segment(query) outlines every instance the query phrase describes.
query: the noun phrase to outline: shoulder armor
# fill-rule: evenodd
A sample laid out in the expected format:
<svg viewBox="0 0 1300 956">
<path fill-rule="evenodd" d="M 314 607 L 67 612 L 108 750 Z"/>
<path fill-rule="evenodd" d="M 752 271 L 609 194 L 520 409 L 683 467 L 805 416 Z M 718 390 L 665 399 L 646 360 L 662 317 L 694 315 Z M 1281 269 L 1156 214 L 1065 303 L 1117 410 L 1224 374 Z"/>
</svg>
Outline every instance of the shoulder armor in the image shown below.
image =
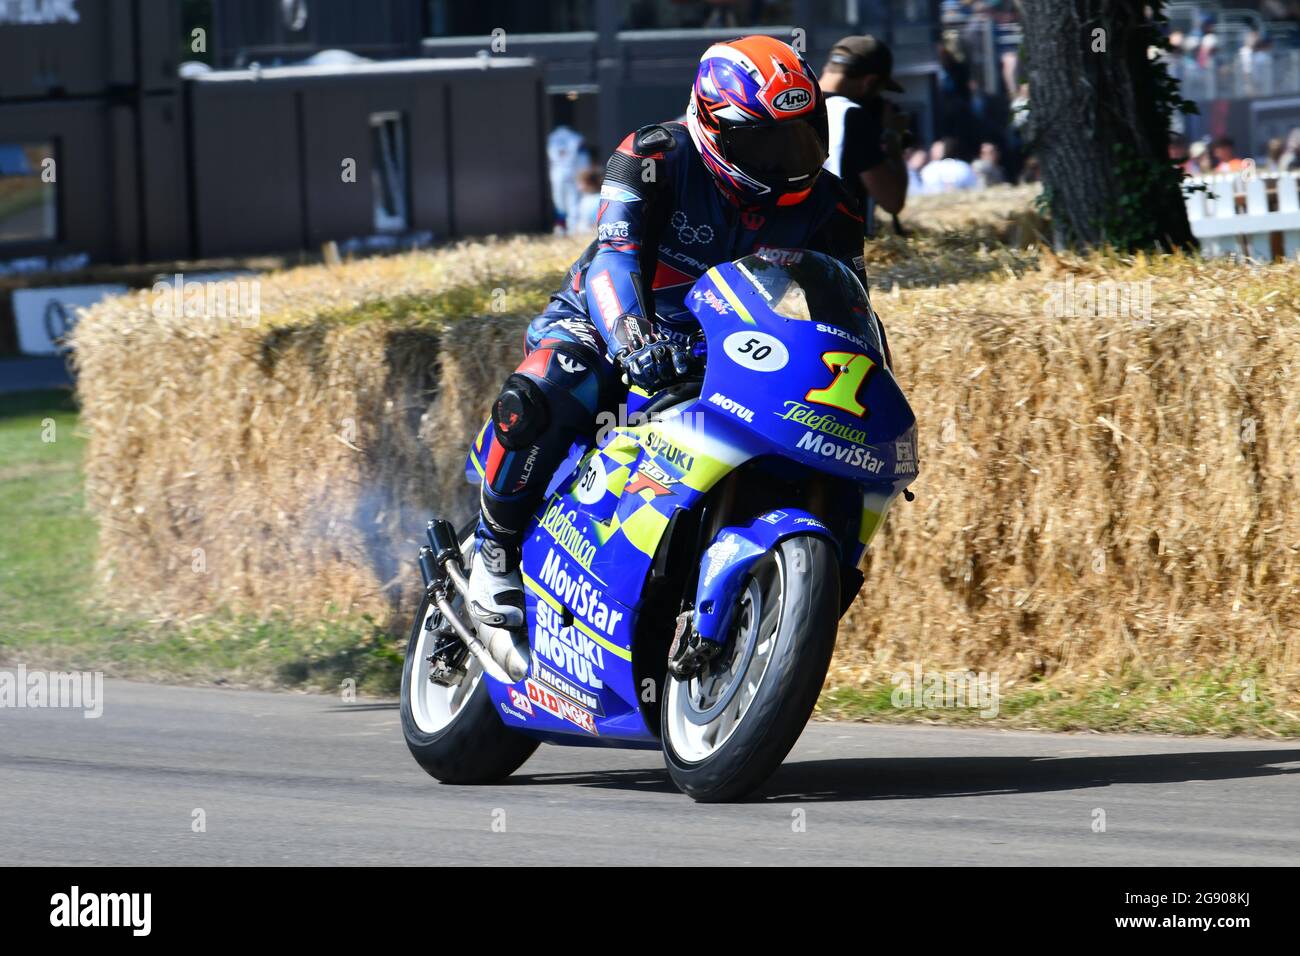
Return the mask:
<svg viewBox="0 0 1300 956">
<path fill-rule="evenodd" d="M 663 151 L 674 146 L 676 141 L 672 134 L 663 124 L 653 124 L 638 129 L 634 135 L 633 142 L 633 150 L 638 155 L 647 155 Z"/>
</svg>

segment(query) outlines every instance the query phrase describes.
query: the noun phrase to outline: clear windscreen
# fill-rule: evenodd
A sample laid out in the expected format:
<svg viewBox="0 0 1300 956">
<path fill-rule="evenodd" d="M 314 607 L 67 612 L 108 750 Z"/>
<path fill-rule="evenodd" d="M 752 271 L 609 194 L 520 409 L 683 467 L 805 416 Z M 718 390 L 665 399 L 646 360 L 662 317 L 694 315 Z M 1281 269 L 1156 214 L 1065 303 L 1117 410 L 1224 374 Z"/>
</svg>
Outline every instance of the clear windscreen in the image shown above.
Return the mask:
<svg viewBox="0 0 1300 956">
<path fill-rule="evenodd" d="M 878 352 L 883 353 L 878 324 L 865 289 L 849 268 L 830 256 L 805 250 L 776 250 L 769 253 L 756 253 L 735 262 L 737 269 L 759 292 L 773 311 L 787 319 L 818 322 L 845 330 L 863 339 Z"/>
</svg>

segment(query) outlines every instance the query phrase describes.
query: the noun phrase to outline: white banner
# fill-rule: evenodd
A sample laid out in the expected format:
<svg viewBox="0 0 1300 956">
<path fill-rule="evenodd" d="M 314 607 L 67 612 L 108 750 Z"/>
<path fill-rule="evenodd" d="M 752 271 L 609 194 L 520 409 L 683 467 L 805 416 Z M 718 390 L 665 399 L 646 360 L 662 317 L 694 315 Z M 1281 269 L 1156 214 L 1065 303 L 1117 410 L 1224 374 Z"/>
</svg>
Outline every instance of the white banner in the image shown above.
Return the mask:
<svg viewBox="0 0 1300 956">
<path fill-rule="evenodd" d="M 108 296 L 127 292 L 129 287 L 122 285 L 83 285 L 15 290 L 12 296 L 20 352 L 31 355 L 57 355 L 59 348 L 54 340 L 69 332 L 79 316 L 79 310 L 94 305 Z"/>
</svg>

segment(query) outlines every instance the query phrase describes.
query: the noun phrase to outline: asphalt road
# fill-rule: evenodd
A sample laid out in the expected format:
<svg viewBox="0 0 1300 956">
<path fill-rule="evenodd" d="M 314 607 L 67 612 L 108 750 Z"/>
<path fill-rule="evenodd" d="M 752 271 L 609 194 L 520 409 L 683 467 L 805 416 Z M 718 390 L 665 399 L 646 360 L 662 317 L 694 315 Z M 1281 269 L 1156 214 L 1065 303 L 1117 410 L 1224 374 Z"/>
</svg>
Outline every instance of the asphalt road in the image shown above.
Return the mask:
<svg viewBox="0 0 1300 956">
<path fill-rule="evenodd" d="M 812 724 L 782 769 L 752 803 L 701 807 L 675 791 L 656 752 L 544 746 L 506 785 L 472 788 L 441 786 L 420 770 L 406 751 L 393 702 L 352 703 L 321 696 L 168 687 L 109 680 L 102 718 L 86 720 L 78 710 L 0 709 L 0 864 L 500 864 L 539 863 L 932 864 L 1295 865 L 1300 855 L 1300 742 L 1054 734 L 834 723 Z M 201 810 L 205 832 L 194 832 L 195 810 Z M 1093 832 L 1102 810 L 1106 832 Z"/>
</svg>

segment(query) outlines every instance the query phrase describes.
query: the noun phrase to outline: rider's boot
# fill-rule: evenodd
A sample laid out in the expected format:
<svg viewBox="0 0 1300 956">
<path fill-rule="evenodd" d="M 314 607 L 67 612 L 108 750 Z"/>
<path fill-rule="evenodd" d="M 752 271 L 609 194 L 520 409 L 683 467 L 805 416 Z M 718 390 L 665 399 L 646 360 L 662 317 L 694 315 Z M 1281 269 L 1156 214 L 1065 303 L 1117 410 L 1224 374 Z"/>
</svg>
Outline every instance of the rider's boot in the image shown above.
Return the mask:
<svg viewBox="0 0 1300 956">
<path fill-rule="evenodd" d="M 558 328 L 530 348 L 523 364 L 506 380 L 492 407 L 493 446 L 486 455 L 481 487 L 478 544 L 471 566 L 467 605 L 478 626 L 479 635 L 495 661 L 516 681 L 525 677 L 531 659 L 525 622 L 523 590 L 519 562 L 524 530 L 545 497 L 546 485 L 576 438 L 591 429 L 603 386 L 601 356 Z M 581 317 L 595 336 L 595 330 L 586 317 Z M 579 321 L 577 316 L 569 315 L 568 321 Z"/>
<path fill-rule="evenodd" d="M 480 533 L 471 564 L 468 586 L 467 606 L 476 624 L 479 636 L 493 658 L 514 682 L 520 680 L 528 674 L 530 657 L 524 618 L 524 595 L 518 555 L 515 549 L 504 546 Z"/>
</svg>

